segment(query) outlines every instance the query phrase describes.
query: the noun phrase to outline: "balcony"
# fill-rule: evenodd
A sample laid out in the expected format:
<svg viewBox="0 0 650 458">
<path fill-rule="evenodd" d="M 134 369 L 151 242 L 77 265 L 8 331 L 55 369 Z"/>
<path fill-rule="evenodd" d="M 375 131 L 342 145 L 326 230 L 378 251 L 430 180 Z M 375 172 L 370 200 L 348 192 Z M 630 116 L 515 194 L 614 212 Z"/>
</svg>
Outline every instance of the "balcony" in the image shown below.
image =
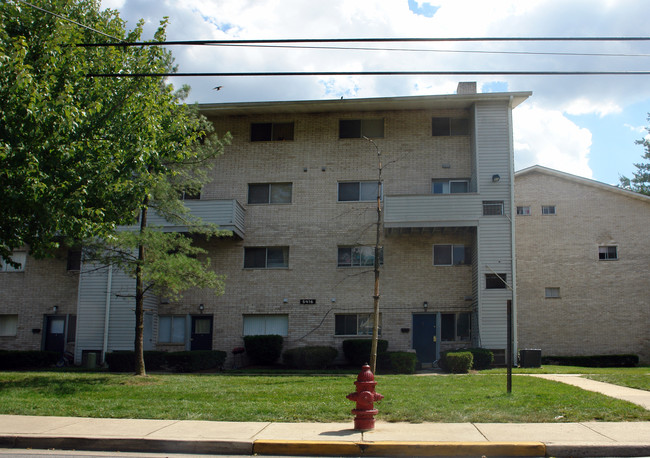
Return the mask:
<svg viewBox="0 0 650 458">
<path fill-rule="evenodd" d="M 229 200 L 185 200 L 184 203 L 192 215 L 199 218 L 204 223 L 217 225 L 219 229 L 232 231 L 235 236 L 244 239 L 244 229 L 245 209 L 237 200 L 231 199 Z M 168 222 L 153 211 L 148 214 L 148 225 L 161 227 L 164 232 L 189 232 L 189 226 Z M 132 230 L 137 229 L 137 225 L 120 228 L 123 230 Z"/>
<path fill-rule="evenodd" d="M 425 228 L 460 227 L 476 227 L 482 212 L 482 197 L 476 193 L 460 193 L 456 194 L 399 195 L 386 196 L 384 203 L 384 227 L 387 233 L 404 229 Z"/>
</svg>

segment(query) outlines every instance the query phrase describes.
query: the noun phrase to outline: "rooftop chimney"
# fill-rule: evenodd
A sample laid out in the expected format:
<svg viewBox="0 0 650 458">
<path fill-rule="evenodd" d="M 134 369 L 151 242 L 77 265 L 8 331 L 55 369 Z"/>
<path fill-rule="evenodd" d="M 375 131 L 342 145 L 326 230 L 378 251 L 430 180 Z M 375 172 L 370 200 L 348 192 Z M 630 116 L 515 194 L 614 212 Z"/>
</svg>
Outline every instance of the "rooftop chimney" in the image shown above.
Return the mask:
<svg viewBox="0 0 650 458">
<path fill-rule="evenodd" d="M 457 88 L 457 93 L 458 95 L 467 94 L 475 94 L 477 93 L 476 86 L 477 82 L 459 82 Z"/>
</svg>

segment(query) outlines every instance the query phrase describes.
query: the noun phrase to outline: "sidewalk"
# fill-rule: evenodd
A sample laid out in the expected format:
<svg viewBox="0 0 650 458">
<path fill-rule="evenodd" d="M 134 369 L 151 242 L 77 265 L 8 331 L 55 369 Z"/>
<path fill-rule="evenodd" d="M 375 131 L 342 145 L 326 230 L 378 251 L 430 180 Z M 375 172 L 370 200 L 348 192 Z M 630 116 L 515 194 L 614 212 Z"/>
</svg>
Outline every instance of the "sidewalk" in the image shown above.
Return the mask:
<svg viewBox="0 0 650 458">
<path fill-rule="evenodd" d="M 510 424 L 434 423 L 415 424 L 378 422 L 374 430 L 367 432 L 354 431 L 352 421 L 345 423 L 303 423 L 225 422 L 158 420 L 134 420 L 0 415 L 0 448 L 22 448 L 100 451 L 261 455 L 323 456 L 591 456 L 650 456 L 650 422 L 608 423 L 593 422 L 577 423 Z"/>
</svg>

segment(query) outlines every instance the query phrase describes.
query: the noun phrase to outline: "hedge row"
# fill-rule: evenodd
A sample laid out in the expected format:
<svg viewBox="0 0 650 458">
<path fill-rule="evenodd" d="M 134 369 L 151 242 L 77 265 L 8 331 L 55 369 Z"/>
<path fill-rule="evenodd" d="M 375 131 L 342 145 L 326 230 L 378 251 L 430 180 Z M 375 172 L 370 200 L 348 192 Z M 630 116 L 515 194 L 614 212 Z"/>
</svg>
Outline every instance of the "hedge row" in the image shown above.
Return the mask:
<svg viewBox="0 0 650 458">
<path fill-rule="evenodd" d="M 372 339 L 350 339 L 348 340 L 344 340 L 342 344 L 344 356 L 351 365 L 360 366 L 370 362 L 372 343 Z M 388 345 L 388 341 L 386 340 L 379 339 L 377 343 L 377 354 L 378 360 L 380 359 L 382 354 L 387 352 Z"/>
<path fill-rule="evenodd" d="M 324 369 L 331 365 L 339 353 L 335 348 L 326 346 L 306 346 L 291 349 L 284 352 L 282 356 L 283 363 L 289 367 L 301 369 Z"/>
<path fill-rule="evenodd" d="M 244 336 L 244 344 L 247 355 L 253 363 L 264 365 L 272 365 L 281 357 L 283 342 L 283 337 L 279 335 L 252 335 L 250 336 Z"/>
<path fill-rule="evenodd" d="M 145 367 L 149 370 L 170 370 L 174 372 L 192 372 L 223 367 L 227 355 L 225 351 L 207 350 L 200 351 L 188 351 L 174 352 L 148 351 L 144 352 Z M 107 353 L 105 358 L 111 372 L 133 372 L 135 369 L 135 356 L 133 351 L 114 351 L 116 352 Z"/>
<path fill-rule="evenodd" d="M 548 365 L 582 366 L 583 367 L 634 367 L 638 365 L 639 361 L 638 355 L 630 354 L 620 354 L 616 355 L 600 355 L 578 356 L 542 356 L 542 363 Z"/>
<path fill-rule="evenodd" d="M 43 351 L 10 351 L 0 350 L 0 370 L 17 369 L 26 369 L 50 367 L 56 364 L 62 356 L 59 352 Z"/>
<path fill-rule="evenodd" d="M 468 352 L 471 354 L 472 358 L 470 365 L 467 369 L 480 370 L 484 370 L 490 368 L 494 360 L 494 356 L 492 351 L 482 348 L 469 348 L 465 349 L 461 349 L 450 351 L 442 352 L 438 363 L 440 368 L 453 373 L 447 362 L 447 355 L 451 353 Z"/>
</svg>

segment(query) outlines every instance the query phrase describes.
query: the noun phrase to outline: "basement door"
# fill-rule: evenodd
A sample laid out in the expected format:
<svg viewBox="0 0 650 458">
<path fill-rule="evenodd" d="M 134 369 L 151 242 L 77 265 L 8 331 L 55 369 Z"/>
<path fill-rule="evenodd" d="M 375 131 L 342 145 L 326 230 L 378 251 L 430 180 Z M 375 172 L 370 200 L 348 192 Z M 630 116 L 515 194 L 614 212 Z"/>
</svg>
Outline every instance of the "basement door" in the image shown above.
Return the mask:
<svg viewBox="0 0 650 458">
<path fill-rule="evenodd" d="M 212 315 L 199 315 L 191 317 L 191 341 L 190 350 L 212 350 L 213 320 Z"/>
<path fill-rule="evenodd" d="M 433 363 L 437 358 L 437 340 L 436 335 L 437 314 L 433 313 L 427 314 L 413 314 L 413 326 L 412 345 L 416 352 L 417 358 L 420 363 Z"/>
</svg>

